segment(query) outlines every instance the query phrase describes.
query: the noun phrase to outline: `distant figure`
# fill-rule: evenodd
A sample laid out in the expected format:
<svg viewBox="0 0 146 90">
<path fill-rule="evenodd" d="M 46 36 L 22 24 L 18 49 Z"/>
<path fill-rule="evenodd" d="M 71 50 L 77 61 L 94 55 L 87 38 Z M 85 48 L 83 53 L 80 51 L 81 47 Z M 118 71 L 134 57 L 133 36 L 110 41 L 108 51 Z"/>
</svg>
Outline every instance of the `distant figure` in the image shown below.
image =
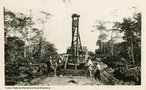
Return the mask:
<svg viewBox="0 0 146 90">
<path fill-rule="evenodd" d="M 56 76 L 56 75 L 58 64 L 56 60 L 54 60 L 53 65 L 54 72 L 54 76 Z"/>
<path fill-rule="evenodd" d="M 46 62 L 48 71 L 48 73 L 52 72 L 52 64 L 53 66 L 52 62 L 52 58 L 50 57 L 49 56 L 49 61 Z"/>
<path fill-rule="evenodd" d="M 88 68 L 86 69 L 88 69 L 89 77 L 92 77 L 92 70 L 93 64 L 89 56 L 87 59 L 87 60 L 86 64 Z"/>
<path fill-rule="evenodd" d="M 58 68 L 60 71 L 62 64 L 62 60 L 59 59 L 58 62 Z"/>
<path fill-rule="evenodd" d="M 100 81 L 101 80 L 100 75 L 101 66 L 100 65 L 98 61 L 97 60 L 96 66 L 95 79 L 99 78 L 97 79 Z"/>
<path fill-rule="evenodd" d="M 57 69 L 58 73 L 57 72 L 58 76 L 61 76 L 61 72 L 62 60 L 60 58 L 58 61 L 58 65 Z"/>
</svg>

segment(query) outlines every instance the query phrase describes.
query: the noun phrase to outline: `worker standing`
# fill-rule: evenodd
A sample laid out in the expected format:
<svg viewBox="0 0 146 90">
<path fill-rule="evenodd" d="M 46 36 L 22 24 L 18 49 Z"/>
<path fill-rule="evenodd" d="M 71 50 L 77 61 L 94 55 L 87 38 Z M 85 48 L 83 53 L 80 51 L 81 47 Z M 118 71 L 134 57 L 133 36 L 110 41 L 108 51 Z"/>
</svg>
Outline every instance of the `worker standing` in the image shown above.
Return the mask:
<svg viewBox="0 0 146 90">
<path fill-rule="evenodd" d="M 89 77 L 92 77 L 92 70 L 93 64 L 90 57 L 87 58 L 87 62 L 86 65 L 88 66 L 87 70 L 88 68 Z"/>
<path fill-rule="evenodd" d="M 98 61 L 96 62 L 96 66 L 95 79 L 99 78 L 97 79 L 100 81 L 101 80 L 100 75 L 101 67 Z"/>
<path fill-rule="evenodd" d="M 46 62 L 47 66 L 48 72 L 49 74 L 52 70 L 52 57 L 49 57 L 49 60 Z"/>
<path fill-rule="evenodd" d="M 54 75 L 55 76 L 56 76 L 58 64 L 56 60 L 54 60 L 53 63 Z"/>
</svg>

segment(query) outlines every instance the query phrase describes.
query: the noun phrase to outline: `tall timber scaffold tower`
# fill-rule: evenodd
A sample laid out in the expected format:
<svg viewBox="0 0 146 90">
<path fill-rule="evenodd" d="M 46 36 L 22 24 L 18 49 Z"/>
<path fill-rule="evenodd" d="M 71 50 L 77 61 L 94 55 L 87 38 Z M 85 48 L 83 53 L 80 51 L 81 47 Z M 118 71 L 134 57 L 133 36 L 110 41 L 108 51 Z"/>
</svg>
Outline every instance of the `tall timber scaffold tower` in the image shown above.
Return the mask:
<svg viewBox="0 0 146 90">
<path fill-rule="evenodd" d="M 69 54 L 71 54 L 73 62 L 74 62 L 75 70 L 77 69 L 77 64 L 79 61 L 79 57 L 82 56 L 82 48 L 80 36 L 79 31 L 79 19 L 80 15 L 74 14 L 72 16 L 72 36 L 71 49 L 70 47 L 71 53 Z"/>
</svg>

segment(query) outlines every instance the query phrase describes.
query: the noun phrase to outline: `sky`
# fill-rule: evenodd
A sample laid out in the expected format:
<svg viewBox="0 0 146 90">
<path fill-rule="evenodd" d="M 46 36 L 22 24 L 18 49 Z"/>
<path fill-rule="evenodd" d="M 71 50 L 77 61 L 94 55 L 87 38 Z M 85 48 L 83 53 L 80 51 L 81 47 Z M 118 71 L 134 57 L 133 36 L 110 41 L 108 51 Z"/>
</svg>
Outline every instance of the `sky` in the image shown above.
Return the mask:
<svg viewBox="0 0 146 90">
<path fill-rule="evenodd" d="M 33 19 L 36 23 L 36 26 L 41 28 L 41 23 L 38 23 L 36 19 L 44 17 L 38 12 L 43 11 L 50 13 L 51 15 L 50 17 L 45 24 L 44 33 L 44 37 L 46 37 L 46 40 L 49 41 L 54 44 L 58 50 L 59 53 L 63 53 L 66 52 L 67 46 L 68 48 L 71 44 L 71 34 L 72 28 L 71 24 L 72 20 L 71 16 L 74 12 L 80 15 L 79 22 L 79 30 L 81 38 L 82 46 L 87 46 L 88 50 L 92 51 L 94 52 L 96 48 L 99 48 L 96 46 L 96 42 L 98 39 L 99 32 L 97 31 L 92 32 L 90 31 L 95 30 L 94 25 L 96 25 L 95 21 L 98 20 L 108 21 L 110 22 L 117 21 L 121 22 L 124 17 L 131 17 L 134 12 L 138 12 L 141 11 L 140 8 L 141 3 L 137 0 L 5 0 L 5 7 L 10 10 L 17 13 L 23 13 L 27 15 L 30 15 L 30 10 L 32 11 L 32 15 Z M 111 29 L 111 24 L 107 24 L 107 28 Z M 135 9 L 131 7 L 136 7 L 136 9 Z M 115 14 L 111 13 L 115 11 Z M 115 17 L 113 16 L 116 15 Z"/>
</svg>

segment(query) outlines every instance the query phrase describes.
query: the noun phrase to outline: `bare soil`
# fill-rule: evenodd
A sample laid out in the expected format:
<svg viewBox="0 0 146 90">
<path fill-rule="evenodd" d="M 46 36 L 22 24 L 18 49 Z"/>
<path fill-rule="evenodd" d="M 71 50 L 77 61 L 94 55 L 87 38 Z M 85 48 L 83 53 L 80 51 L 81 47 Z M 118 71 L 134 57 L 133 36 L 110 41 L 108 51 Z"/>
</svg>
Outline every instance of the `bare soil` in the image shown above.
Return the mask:
<svg viewBox="0 0 146 90">
<path fill-rule="evenodd" d="M 59 76 L 55 76 L 51 77 L 48 77 L 45 79 L 34 85 L 46 86 L 59 85 L 98 85 L 101 84 L 92 78 L 79 76 L 65 76 L 57 77 Z"/>
<path fill-rule="evenodd" d="M 80 76 L 52 76 L 54 77 L 50 77 L 42 78 L 43 77 L 36 78 L 32 80 L 29 82 L 24 82 L 14 85 L 17 86 L 55 86 L 58 85 L 56 86 L 61 85 L 82 85 L 80 86 L 85 85 L 89 85 L 93 86 L 96 85 L 100 85 L 100 82 L 95 80 L 96 79 L 88 77 Z"/>
</svg>

